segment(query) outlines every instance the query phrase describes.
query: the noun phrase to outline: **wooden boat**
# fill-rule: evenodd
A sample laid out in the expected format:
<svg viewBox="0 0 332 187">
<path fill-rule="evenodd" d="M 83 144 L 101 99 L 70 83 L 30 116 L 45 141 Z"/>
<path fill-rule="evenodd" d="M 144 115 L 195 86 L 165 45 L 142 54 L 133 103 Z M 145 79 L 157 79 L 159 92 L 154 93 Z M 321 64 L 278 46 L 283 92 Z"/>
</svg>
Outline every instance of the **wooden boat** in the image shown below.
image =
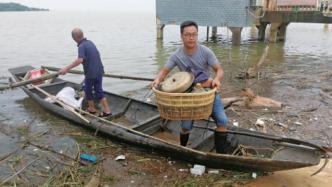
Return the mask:
<svg viewBox="0 0 332 187">
<path fill-rule="evenodd" d="M 161 118 L 155 105 L 138 100 L 107 92 L 105 94 L 110 104 L 111 109 L 116 116 L 110 121 L 92 116 L 85 116 L 89 121 L 84 121 L 80 117 L 58 105 L 45 101 L 46 96 L 36 89 L 25 86 L 22 88 L 27 95 L 47 110 L 59 116 L 74 122 L 79 125 L 89 128 L 95 131 L 127 143 L 144 147 L 158 152 L 163 155 L 190 162 L 194 164 L 201 164 L 213 168 L 219 168 L 244 171 L 271 171 L 286 170 L 317 165 L 326 153 L 320 146 L 299 140 L 283 138 L 275 136 L 233 127 L 229 127 L 228 140 L 236 140 L 237 143 L 234 151 L 227 154 L 220 154 L 215 152 L 214 145 L 214 131 L 209 129 L 215 126 L 214 122 L 206 120 L 195 121 L 195 125 L 189 139 L 189 145 L 186 147 L 180 146 L 178 141 L 180 121 L 168 121 Z M 57 78 L 51 83 L 39 87 L 52 95 L 56 95 L 62 88 L 70 86 L 75 89 L 79 89 L 81 85 Z M 9 70 L 15 79 L 19 82 L 26 73 L 34 68 L 30 66 L 24 66 L 15 68 Z"/>
</svg>

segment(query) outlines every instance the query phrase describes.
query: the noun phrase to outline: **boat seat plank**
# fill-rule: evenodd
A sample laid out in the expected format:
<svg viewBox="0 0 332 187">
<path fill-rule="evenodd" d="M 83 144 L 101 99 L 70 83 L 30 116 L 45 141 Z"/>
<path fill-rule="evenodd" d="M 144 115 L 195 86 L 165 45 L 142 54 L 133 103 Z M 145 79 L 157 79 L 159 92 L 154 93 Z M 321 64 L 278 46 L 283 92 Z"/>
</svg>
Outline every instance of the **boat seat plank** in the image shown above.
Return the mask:
<svg viewBox="0 0 332 187">
<path fill-rule="evenodd" d="M 132 99 L 129 99 L 124 108 L 122 111 L 115 114 L 111 117 L 111 119 L 115 119 L 119 118 L 125 114 L 127 112 L 130 105 L 132 101 Z"/>
<path fill-rule="evenodd" d="M 158 115 L 151 117 L 147 119 L 146 120 L 139 123 L 133 126 L 132 125 L 132 129 L 140 131 L 144 130 L 144 126 L 145 128 L 148 123 L 150 127 L 151 126 L 150 123 L 154 121 L 159 120 L 157 121 L 161 120 L 159 113 Z"/>
<path fill-rule="evenodd" d="M 214 139 L 214 134 L 212 133 L 208 133 L 207 135 L 201 138 L 197 141 L 194 141 L 192 144 L 188 145 L 188 147 L 193 149 L 200 150 L 208 151 L 208 152 L 212 149 L 214 148 L 214 141 L 211 141 L 211 139 Z"/>
</svg>

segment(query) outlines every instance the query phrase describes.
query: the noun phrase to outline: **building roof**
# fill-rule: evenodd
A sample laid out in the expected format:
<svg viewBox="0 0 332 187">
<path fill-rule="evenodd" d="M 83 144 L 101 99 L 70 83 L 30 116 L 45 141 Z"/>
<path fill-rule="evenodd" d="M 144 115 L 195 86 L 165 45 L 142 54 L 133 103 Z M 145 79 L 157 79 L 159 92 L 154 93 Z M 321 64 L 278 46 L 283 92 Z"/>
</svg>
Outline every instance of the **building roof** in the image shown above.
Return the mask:
<svg viewBox="0 0 332 187">
<path fill-rule="evenodd" d="M 277 4 L 278 6 L 293 5 L 316 5 L 317 1 L 318 0 L 277 0 Z"/>
</svg>

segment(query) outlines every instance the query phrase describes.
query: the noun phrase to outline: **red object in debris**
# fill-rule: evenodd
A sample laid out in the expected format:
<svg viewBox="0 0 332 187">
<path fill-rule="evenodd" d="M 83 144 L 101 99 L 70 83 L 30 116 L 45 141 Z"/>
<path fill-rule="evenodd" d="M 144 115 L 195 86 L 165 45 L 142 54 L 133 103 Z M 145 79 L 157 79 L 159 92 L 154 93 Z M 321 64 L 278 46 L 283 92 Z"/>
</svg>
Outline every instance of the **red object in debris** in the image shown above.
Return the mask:
<svg viewBox="0 0 332 187">
<path fill-rule="evenodd" d="M 40 77 L 44 74 L 46 73 L 45 69 L 34 69 L 36 70 L 31 70 L 30 73 L 29 80 L 35 79 Z M 41 84 L 45 81 L 37 81 L 39 82 L 35 82 L 34 85 Z"/>
<path fill-rule="evenodd" d="M 30 75 L 29 79 L 33 79 L 37 78 L 41 76 L 46 73 L 45 69 L 34 69 L 36 70 L 32 70 L 30 71 Z"/>
</svg>

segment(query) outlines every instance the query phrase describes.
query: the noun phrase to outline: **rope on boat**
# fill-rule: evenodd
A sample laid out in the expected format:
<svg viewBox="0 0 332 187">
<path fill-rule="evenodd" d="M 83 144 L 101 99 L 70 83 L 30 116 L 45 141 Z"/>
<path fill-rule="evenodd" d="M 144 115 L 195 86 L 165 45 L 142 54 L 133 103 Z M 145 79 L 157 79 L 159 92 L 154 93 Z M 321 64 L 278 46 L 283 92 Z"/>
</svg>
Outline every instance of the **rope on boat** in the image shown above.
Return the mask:
<svg viewBox="0 0 332 187">
<path fill-rule="evenodd" d="M 328 163 L 329 159 L 330 158 L 328 152 L 329 152 L 326 148 L 325 151 L 325 155 L 324 153 L 325 158 L 324 165 L 323 163 L 322 167 L 320 167 L 317 171 L 310 175 L 313 176 L 314 176 L 319 173 L 325 168 Z M 323 147 L 322 149 L 324 149 Z"/>
<path fill-rule="evenodd" d="M 266 147 L 262 148 L 255 147 L 251 146 L 246 146 L 241 144 L 233 151 L 232 155 L 240 156 L 240 153 L 242 153 L 242 155 L 246 156 L 250 156 L 255 157 L 253 156 L 262 157 L 261 155 L 260 155 L 258 150 L 267 150 L 273 152 L 274 152 L 275 151 L 271 148 Z M 249 153 L 250 150 L 253 150 L 256 154 L 256 155 Z M 273 155 L 275 153 L 271 154 Z"/>
</svg>

